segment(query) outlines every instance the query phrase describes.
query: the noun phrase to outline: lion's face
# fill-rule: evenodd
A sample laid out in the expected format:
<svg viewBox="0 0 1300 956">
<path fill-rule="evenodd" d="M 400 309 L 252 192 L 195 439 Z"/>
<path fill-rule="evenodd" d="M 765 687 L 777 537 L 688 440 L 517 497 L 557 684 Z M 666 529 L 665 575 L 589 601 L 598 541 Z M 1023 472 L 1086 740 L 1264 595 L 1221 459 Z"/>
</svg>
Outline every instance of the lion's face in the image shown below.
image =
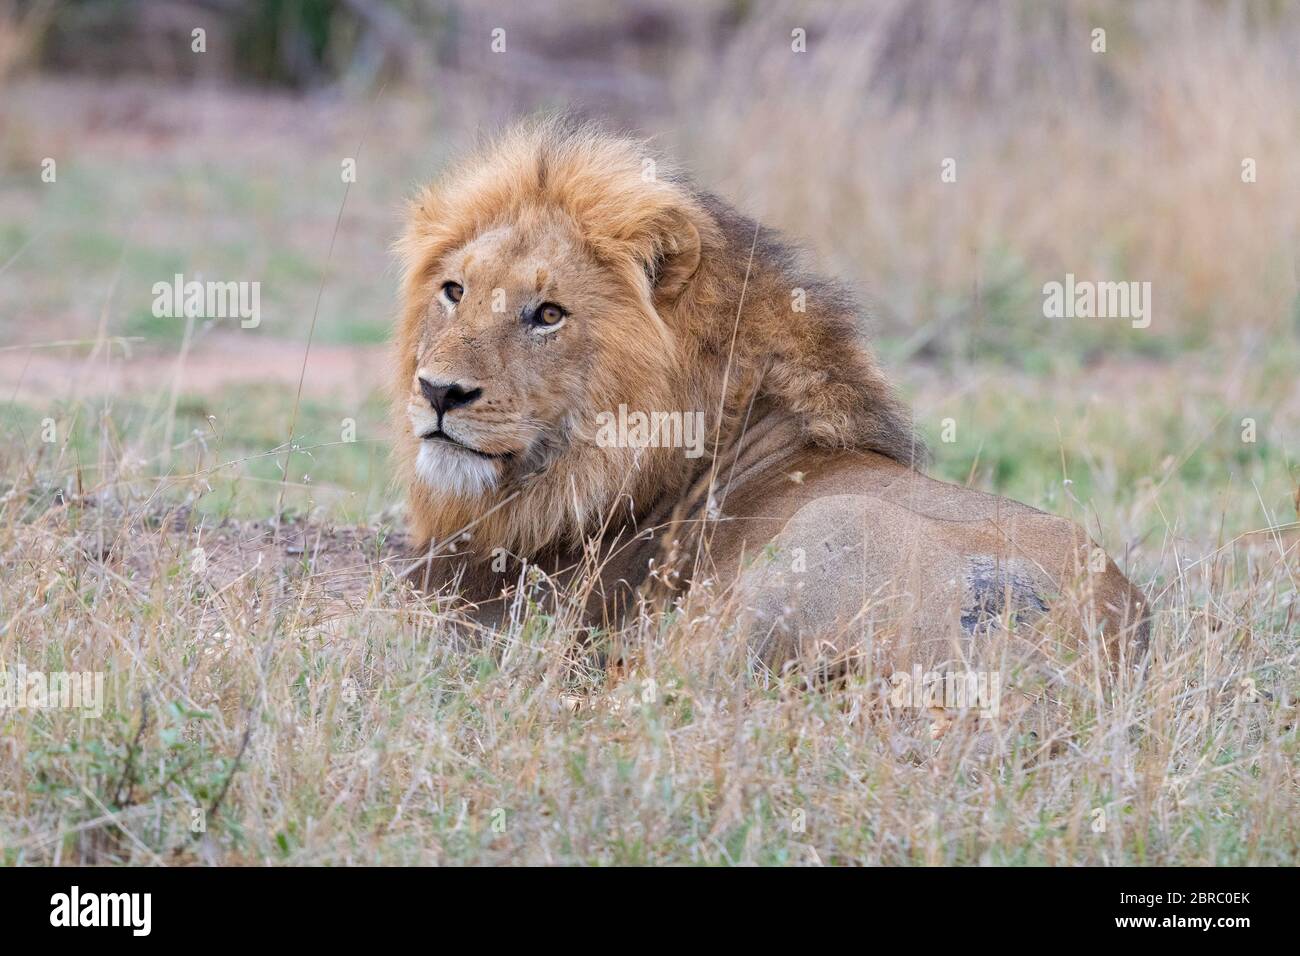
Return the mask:
<svg viewBox="0 0 1300 956">
<path fill-rule="evenodd" d="M 797 424 L 797 440 L 827 447 L 881 450 L 899 461 L 913 460 L 910 420 L 858 335 L 858 317 L 846 295 L 798 267 L 797 259 L 757 226 L 691 186 L 643 142 L 554 117 L 518 125 L 449 169 L 413 197 L 396 251 L 403 268 L 402 306 L 394 340 L 392 389 L 397 468 L 408 489 L 412 539 L 417 550 L 453 542 L 483 557 L 501 548 L 528 557 L 560 544 L 577 548 L 594 532 L 649 518 L 693 489 L 708 490 L 709 456 L 744 440 L 754 415 L 786 415 Z M 783 430 L 770 427 L 759 433 L 779 445 Z"/>
<path fill-rule="evenodd" d="M 574 226 L 555 212 L 488 230 L 431 263 L 422 294 L 427 297 L 416 342 L 415 371 L 409 383 L 407 411 L 412 440 L 418 442 L 416 477 L 433 489 L 466 498 L 482 496 L 510 477 L 546 468 L 582 438 L 596 413 L 628 398 L 662 346 L 656 335 L 638 335 L 638 328 L 648 325 L 636 291 L 599 264 L 585 248 Z"/>
</svg>

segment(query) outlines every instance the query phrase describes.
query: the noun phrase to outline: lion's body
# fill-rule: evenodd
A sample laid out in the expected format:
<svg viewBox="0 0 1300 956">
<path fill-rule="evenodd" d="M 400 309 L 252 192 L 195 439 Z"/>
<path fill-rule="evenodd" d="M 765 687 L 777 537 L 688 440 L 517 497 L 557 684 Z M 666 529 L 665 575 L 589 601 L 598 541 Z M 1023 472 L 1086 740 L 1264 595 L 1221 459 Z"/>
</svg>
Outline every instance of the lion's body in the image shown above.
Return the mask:
<svg viewBox="0 0 1300 956">
<path fill-rule="evenodd" d="M 406 269 L 404 311 L 396 339 L 398 448 L 424 580 L 486 606 L 518 583 L 521 562 L 594 583 L 586 608 L 592 616 L 621 614 L 638 594 L 700 586 L 738 607 L 764 657 L 783 661 L 814 646 L 845 648 L 864 633 L 899 637 L 897 660 L 978 632 L 988 621 L 1041 616 L 1068 593 L 1075 627 L 1098 626 L 1115 639 L 1142 619 L 1141 596 L 1075 525 L 1013 502 L 926 478 L 916 470 L 925 458 L 909 419 L 866 344 L 857 308 L 842 288 L 808 273 L 770 233 L 653 163 L 640 143 L 558 121 L 518 128 L 417 198 L 401 249 Z M 595 422 L 621 409 L 702 416 L 704 441 L 696 449 L 597 441 Z"/>
<path fill-rule="evenodd" d="M 1053 611 L 1068 630 L 1079 633 L 1090 627 L 1115 638 L 1130 632 L 1142 621 L 1141 595 L 1074 523 L 1003 498 L 931 479 L 877 454 L 811 449 L 762 472 L 729 495 L 709 545 L 710 571 L 721 581 L 735 581 L 736 601 L 746 610 L 756 651 L 770 663 L 832 650 L 834 657 L 854 652 L 868 636 L 885 646 L 876 649 L 886 667 L 926 666 L 967 655 L 954 652 L 954 637 L 968 649 L 968 638 L 1012 622 L 1031 623 Z M 1120 654 L 1118 642 L 1111 642 L 1108 651 Z"/>
</svg>

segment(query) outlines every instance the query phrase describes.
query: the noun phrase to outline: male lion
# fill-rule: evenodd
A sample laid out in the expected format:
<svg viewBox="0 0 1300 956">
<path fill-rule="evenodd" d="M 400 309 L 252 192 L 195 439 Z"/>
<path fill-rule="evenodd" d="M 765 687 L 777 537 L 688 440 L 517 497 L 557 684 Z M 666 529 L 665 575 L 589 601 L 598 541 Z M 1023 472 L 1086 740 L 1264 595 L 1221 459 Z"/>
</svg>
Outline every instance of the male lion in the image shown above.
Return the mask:
<svg viewBox="0 0 1300 956">
<path fill-rule="evenodd" d="M 1075 524 L 1018 503 L 926 477 L 918 470 L 924 455 L 905 406 L 895 395 L 861 334 L 858 309 L 841 286 L 806 272 L 779 239 L 651 157 L 643 143 L 559 118 L 519 126 L 444 175 L 415 199 L 398 249 L 404 268 L 403 309 L 395 340 L 397 448 L 424 585 L 464 596 L 488 620 L 499 618 L 524 561 L 560 581 L 587 582 L 580 596 L 588 620 L 616 620 L 641 596 L 693 587 L 728 596 L 758 654 L 775 665 L 814 649 L 848 655 L 866 637 L 896 667 L 951 657 L 974 638 L 1058 613 L 1068 632 L 1100 634 L 1106 654 L 1116 661 L 1144 624 L 1143 596 Z M 613 419 L 656 424 L 613 442 L 597 433 Z M 702 414 L 704 440 L 691 449 L 675 446 Z"/>
</svg>

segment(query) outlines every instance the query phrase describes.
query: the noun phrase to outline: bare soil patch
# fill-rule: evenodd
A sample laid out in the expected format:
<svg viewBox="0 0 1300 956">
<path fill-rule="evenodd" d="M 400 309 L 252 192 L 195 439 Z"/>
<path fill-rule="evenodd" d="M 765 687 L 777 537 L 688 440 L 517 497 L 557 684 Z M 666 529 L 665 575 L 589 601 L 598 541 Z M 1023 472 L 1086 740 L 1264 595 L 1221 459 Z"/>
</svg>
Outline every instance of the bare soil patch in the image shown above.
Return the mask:
<svg viewBox="0 0 1300 956">
<path fill-rule="evenodd" d="M 148 350 L 124 355 L 119 347 L 107 348 L 99 357 L 69 354 L 73 347 L 0 350 L 0 399 L 43 405 L 54 399 L 153 393 L 171 388 L 174 380 L 182 394 L 210 395 L 240 385 L 282 385 L 296 388 L 301 375 L 304 395 L 357 402 L 382 386 L 386 361 L 384 346 L 313 345 L 308 353 L 305 343 L 233 334 L 211 337 L 182 355 Z"/>
</svg>

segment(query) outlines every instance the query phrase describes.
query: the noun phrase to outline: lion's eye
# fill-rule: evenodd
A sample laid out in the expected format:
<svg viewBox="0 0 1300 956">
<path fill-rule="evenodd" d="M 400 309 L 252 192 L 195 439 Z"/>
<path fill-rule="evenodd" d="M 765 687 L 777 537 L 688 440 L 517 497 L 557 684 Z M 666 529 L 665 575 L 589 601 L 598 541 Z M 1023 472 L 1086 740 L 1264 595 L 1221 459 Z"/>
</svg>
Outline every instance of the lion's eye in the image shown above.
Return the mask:
<svg viewBox="0 0 1300 956">
<path fill-rule="evenodd" d="M 453 304 L 459 303 L 463 297 L 464 291 L 463 286 L 455 282 L 449 281 L 442 285 L 442 291 L 448 300 Z"/>
<path fill-rule="evenodd" d="M 555 303 L 543 303 L 533 310 L 530 320 L 533 325 L 540 328 L 550 328 L 558 326 L 567 316 L 567 312 Z"/>
</svg>

